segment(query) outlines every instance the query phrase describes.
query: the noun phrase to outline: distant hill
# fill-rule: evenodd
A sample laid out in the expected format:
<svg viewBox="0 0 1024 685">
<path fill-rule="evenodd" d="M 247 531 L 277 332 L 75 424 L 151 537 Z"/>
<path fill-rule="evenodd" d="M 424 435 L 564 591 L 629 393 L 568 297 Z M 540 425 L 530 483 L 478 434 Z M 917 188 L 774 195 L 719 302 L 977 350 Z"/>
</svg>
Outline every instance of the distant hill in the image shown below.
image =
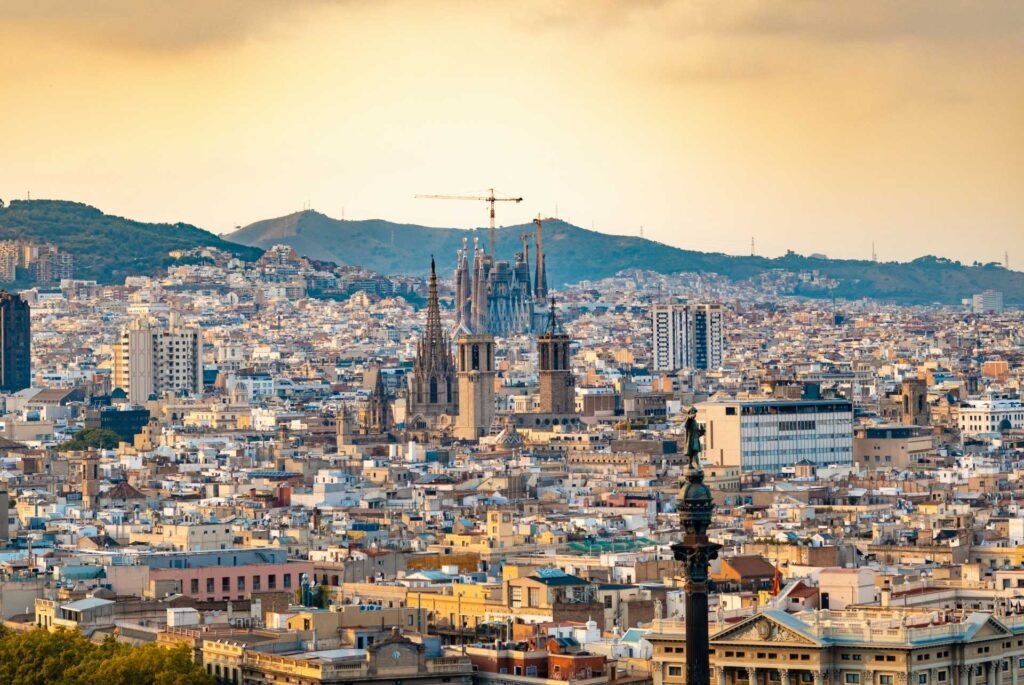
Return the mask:
<svg viewBox="0 0 1024 685">
<path fill-rule="evenodd" d="M 625 269 L 641 268 L 662 273 L 713 272 L 735 279 L 746 279 L 769 270 L 794 272 L 814 270 L 841 282 L 833 294 L 846 298 L 867 297 L 910 304 L 953 303 L 989 288 L 1003 291 L 1007 304 L 1024 304 L 1024 273 L 1005 269 L 997 264 L 967 266 L 947 259 L 926 256 L 907 263 L 878 263 L 865 260 L 831 260 L 791 254 L 773 259 L 685 250 L 638 237 L 609 235 L 588 230 L 560 221 L 548 221 L 544 227 L 544 243 L 550 283 L 562 284 L 607 277 Z M 305 256 L 368 268 L 386 274 L 426 274 L 431 253 L 437 258 L 438 268 L 448 274 L 455 267 L 456 251 L 466 237 L 471 244 L 475 236 L 486 249 L 489 240 L 487 229 L 466 230 L 393 223 L 383 220 L 341 221 L 311 210 L 251 224 L 224 237 L 232 241 L 265 249 L 275 244 L 288 244 Z M 520 246 L 522 233 L 533 235 L 533 224 L 500 228 L 497 232 L 497 257 L 509 259 Z M 820 297 L 832 296 L 832 291 L 803 288 L 798 294 Z M 534 256 L 531 237 L 531 261 Z"/>
<path fill-rule="evenodd" d="M 167 254 L 172 250 L 206 246 L 216 247 L 248 260 L 257 259 L 262 250 L 229 242 L 214 234 L 188 224 L 151 224 L 105 214 L 100 210 L 85 204 L 55 200 L 15 200 L 5 207 L 0 207 L 0 240 L 25 239 L 43 243 L 54 243 L 63 251 L 74 255 L 76 277 L 107 283 L 121 283 L 126 276 L 154 273 L 174 261 Z"/>
</svg>

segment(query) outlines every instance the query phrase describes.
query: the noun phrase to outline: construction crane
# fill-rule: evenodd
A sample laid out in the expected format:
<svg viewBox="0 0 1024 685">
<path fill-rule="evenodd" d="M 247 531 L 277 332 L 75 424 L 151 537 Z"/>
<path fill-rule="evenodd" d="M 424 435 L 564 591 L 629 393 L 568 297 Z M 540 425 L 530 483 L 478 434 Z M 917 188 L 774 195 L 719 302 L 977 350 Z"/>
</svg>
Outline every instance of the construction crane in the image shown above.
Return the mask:
<svg viewBox="0 0 1024 685">
<path fill-rule="evenodd" d="M 493 188 L 490 188 L 487 196 L 457 195 L 440 195 L 418 194 L 414 198 L 425 199 L 463 200 L 484 201 L 489 204 L 490 249 L 490 255 L 493 261 L 495 253 L 495 202 L 506 201 L 519 203 L 523 201 L 523 197 L 518 197 L 496 196 Z"/>
</svg>

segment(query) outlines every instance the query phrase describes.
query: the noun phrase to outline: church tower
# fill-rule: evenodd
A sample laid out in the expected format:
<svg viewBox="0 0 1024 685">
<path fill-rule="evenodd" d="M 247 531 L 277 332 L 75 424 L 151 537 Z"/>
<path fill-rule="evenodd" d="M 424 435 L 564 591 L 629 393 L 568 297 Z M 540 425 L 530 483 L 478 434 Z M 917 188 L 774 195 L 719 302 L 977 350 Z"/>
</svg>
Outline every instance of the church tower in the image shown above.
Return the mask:
<svg viewBox="0 0 1024 685">
<path fill-rule="evenodd" d="M 458 338 L 458 370 L 459 411 L 454 435 L 459 439 L 474 440 L 488 433 L 493 421 L 495 412 L 495 349 L 494 336 L 487 334 L 464 334 Z"/>
<path fill-rule="evenodd" d="M 567 414 L 575 413 L 575 384 L 570 362 L 570 338 L 557 324 L 554 302 L 552 298 L 548 329 L 538 337 L 538 367 L 540 382 L 540 413 Z"/>
<path fill-rule="evenodd" d="M 389 400 L 383 381 L 383 372 L 378 364 L 374 370 L 374 385 L 367 406 L 364 430 L 367 434 L 387 434 L 391 428 L 391 416 Z"/>
<path fill-rule="evenodd" d="M 417 354 L 410 381 L 408 408 L 410 418 L 420 417 L 428 422 L 442 415 L 456 415 L 458 405 L 458 391 L 456 383 L 456 370 L 448 340 L 441 323 L 435 264 L 432 257 L 429 287 L 426 328 L 418 344 Z"/>
<path fill-rule="evenodd" d="M 342 446 L 352 445 L 354 436 L 354 427 L 351 413 L 345 404 L 341 406 L 340 413 L 336 419 L 336 443 L 339 453 Z"/>
</svg>

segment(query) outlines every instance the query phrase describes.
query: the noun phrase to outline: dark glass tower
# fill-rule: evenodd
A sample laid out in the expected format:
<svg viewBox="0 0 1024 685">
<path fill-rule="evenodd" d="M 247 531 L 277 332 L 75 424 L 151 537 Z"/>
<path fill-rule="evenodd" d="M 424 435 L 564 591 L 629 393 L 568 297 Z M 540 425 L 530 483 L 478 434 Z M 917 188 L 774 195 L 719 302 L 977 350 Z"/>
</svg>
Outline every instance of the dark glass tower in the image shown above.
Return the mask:
<svg viewBox="0 0 1024 685">
<path fill-rule="evenodd" d="M 31 386 L 31 331 L 30 308 L 27 302 L 19 296 L 5 291 L 0 291 L 0 346 L 2 350 L 0 357 L 0 392 L 16 392 Z"/>
</svg>

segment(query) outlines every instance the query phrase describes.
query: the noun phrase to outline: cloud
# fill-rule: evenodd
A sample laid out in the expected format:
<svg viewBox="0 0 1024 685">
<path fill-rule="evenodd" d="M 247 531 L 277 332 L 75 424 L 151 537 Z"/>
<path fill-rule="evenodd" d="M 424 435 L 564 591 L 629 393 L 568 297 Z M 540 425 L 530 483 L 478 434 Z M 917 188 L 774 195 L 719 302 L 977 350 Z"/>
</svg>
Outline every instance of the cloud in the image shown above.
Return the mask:
<svg viewBox="0 0 1024 685">
<path fill-rule="evenodd" d="M 18 30 L 55 32 L 64 38 L 90 44 L 97 44 L 109 49 L 166 52 L 186 51 L 242 42 L 301 12 L 311 6 L 324 4 L 325 0 L 311 0 L 304 2 L 265 0 L 33 0 L 29 2 L 9 2 L 0 4 L 0 31 Z"/>
</svg>

